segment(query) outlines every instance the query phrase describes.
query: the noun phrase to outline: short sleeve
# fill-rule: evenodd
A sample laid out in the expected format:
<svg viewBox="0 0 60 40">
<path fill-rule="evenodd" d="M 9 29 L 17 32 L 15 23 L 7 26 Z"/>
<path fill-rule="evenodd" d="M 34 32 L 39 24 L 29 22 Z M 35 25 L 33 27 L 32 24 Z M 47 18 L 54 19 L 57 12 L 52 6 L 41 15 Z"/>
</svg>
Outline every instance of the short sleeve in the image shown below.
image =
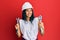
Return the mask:
<svg viewBox="0 0 60 40">
<path fill-rule="evenodd" d="M 38 17 L 36 17 L 35 16 L 34 21 L 38 23 L 39 19 L 38 21 Z"/>
<path fill-rule="evenodd" d="M 19 21 L 20 25 L 20 29 L 22 34 L 23 34 L 23 29 L 24 29 L 22 25 L 23 24 L 23 20 L 21 18 Z"/>
</svg>

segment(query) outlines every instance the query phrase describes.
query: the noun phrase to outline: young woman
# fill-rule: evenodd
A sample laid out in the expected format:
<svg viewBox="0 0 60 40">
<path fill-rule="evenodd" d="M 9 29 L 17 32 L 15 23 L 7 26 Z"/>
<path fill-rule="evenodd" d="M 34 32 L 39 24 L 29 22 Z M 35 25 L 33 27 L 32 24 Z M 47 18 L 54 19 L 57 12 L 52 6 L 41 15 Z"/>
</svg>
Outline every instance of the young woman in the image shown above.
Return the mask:
<svg viewBox="0 0 60 40">
<path fill-rule="evenodd" d="M 19 38 L 20 36 L 22 36 L 22 40 L 37 40 L 38 31 L 40 31 L 41 35 L 43 35 L 44 34 L 44 26 L 42 21 L 41 22 L 39 21 L 38 17 L 34 17 L 34 12 L 33 12 L 33 8 L 32 5 L 29 2 L 25 2 L 22 7 L 22 19 L 19 20 L 19 23 L 16 24 L 15 27 L 17 31 L 17 34 Z M 41 29 L 42 29 L 42 30 Z M 40 30 L 41 30 L 41 31 Z M 21 35 L 22 34 L 22 35 Z"/>
</svg>

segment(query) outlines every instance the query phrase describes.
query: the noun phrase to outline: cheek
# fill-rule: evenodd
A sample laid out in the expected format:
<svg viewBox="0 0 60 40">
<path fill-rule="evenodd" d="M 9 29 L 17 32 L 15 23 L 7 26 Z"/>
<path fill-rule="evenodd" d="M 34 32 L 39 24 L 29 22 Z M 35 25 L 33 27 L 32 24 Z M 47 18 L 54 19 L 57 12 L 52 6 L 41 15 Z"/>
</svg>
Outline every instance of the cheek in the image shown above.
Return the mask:
<svg viewBox="0 0 60 40">
<path fill-rule="evenodd" d="M 29 15 L 27 11 L 26 13 L 27 17 Z"/>
<path fill-rule="evenodd" d="M 32 15 L 32 11 L 30 14 Z"/>
<path fill-rule="evenodd" d="M 32 12 L 31 13 L 30 11 L 29 16 L 32 16 Z"/>
</svg>

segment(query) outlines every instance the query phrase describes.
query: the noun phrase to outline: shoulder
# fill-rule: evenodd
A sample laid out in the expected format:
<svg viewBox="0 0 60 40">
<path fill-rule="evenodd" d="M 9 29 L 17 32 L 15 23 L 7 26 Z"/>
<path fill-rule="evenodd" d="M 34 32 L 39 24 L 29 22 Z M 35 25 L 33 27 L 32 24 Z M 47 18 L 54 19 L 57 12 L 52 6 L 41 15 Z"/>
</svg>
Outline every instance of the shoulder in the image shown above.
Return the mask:
<svg viewBox="0 0 60 40">
<path fill-rule="evenodd" d="M 38 17 L 35 17 L 34 20 L 37 21 L 38 21 Z"/>
<path fill-rule="evenodd" d="M 20 19 L 19 22 L 21 24 L 25 21 L 22 19 Z"/>
<path fill-rule="evenodd" d="M 23 26 L 22 26 L 24 22 L 24 20 L 22 19 L 19 20 L 20 28 L 23 29 Z"/>
<path fill-rule="evenodd" d="M 33 23 L 37 22 L 38 24 L 38 17 L 35 17 L 33 21 Z"/>
<path fill-rule="evenodd" d="M 23 22 L 22 18 L 21 20 L 20 18 L 19 22 Z"/>
</svg>

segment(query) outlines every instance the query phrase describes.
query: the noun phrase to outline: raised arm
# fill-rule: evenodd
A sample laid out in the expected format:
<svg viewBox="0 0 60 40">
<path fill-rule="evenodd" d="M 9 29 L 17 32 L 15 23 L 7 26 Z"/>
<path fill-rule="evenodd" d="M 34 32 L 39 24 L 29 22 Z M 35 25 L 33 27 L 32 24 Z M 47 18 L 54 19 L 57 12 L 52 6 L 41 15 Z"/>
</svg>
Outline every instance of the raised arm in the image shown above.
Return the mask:
<svg viewBox="0 0 60 40">
<path fill-rule="evenodd" d="M 44 34 L 44 23 L 42 22 L 38 22 L 38 27 L 40 32 L 43 37 Z"/>
<path fill-rule="evenodd" d="M 21 35 L 20 27 L 19 24 L 16 24 L 15 27 L 17 36 L 20 37 Z"/>
<path fill-rule="evenodd" d="M 42 15 L 40 15 L 38 19 L 39 19 L 38 22 L 38 27 L 41 34 L 42 35 L 44 35 L 44 23 L 42 21 Z"/>
</svg>

